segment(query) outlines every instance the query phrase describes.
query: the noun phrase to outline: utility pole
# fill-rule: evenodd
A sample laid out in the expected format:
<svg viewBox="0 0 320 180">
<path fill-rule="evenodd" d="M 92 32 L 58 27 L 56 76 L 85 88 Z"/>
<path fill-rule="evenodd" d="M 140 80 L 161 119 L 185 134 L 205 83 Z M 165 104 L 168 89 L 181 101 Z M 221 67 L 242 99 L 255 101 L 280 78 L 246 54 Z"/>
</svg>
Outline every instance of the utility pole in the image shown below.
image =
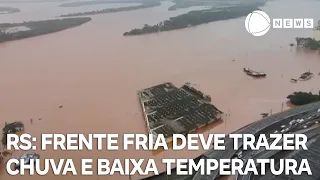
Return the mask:
<svg viewBox="0 0 320 180">
<path fill-rule="evenodd" d="M 228 109 L 228 113 L 224 116 L 226 116 L 224 124 L 225 126 L 225 133 L 227 133 L 227 120 L 230 116 L 230 109 Z"/>
<path fill-rule="evenodd" d="M 226 132 L 226 124 L 228 116 L 228 114 L 225 114 L 225 120 L 224 124 L 225 134 Z"/>
</svg>

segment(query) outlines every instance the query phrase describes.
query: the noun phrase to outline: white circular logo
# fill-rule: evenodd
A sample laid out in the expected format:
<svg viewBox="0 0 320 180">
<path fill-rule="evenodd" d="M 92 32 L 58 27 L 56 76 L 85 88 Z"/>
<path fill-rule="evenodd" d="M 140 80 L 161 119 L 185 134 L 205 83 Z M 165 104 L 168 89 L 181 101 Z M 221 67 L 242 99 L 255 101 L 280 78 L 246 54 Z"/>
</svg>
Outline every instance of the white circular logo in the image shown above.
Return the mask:
<svg viewBox="0 0 320 180">
<path fill-rule="evenodd" d="M 250 13 L 248 14 L 245 20 L 245 26 L 247 31 L 254 36 L 260 36 L 264 35 L 269 31 L 270 27 L 270 18 L 265 12 L 258 10 L 257 10 Z"/>
</svg>

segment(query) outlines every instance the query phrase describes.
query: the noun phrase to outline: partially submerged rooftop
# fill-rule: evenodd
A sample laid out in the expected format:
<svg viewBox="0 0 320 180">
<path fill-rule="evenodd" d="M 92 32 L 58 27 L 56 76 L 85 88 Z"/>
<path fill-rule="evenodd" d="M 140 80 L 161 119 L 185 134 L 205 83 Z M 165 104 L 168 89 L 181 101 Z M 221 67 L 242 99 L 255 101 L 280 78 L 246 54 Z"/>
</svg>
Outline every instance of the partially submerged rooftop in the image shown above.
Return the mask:
<svg viewBox="0 0 320 180">
<path fill-rule="evenodd" d="M 214 122 L 221 120 L 223 113 L 210 103 L 211 102 L 211 98 L 187 83 L 180 88 L 175 87 L 172 83 L 169 82 L 161 84 L 142 90 L 138 93 L 149 133 L 156 135 L 163 134 L 169 143 L 173 134 L 187 134 L 197 129 Z"/>
</svg>

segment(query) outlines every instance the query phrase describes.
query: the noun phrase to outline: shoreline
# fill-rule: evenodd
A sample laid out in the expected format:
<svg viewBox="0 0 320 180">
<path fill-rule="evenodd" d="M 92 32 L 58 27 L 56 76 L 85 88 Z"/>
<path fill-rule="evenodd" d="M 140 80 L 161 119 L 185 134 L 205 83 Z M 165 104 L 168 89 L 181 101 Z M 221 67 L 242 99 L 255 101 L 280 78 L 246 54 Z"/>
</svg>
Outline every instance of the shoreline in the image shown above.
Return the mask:
<svg viewBox="0 0 320 180">
<path fill-rule="evenodd" d="M 234 19 L 242 17 L 264 5 L 266 3 L 255 3 L 248 5 L 241 5 L 232 7 L 228 7 L 217 9 L 212 8 L 203 10 L 191 11 L 185 14 L 169 18 L 169 19 L 158 23 L 155 25 L 150 25 L 146 24 L 141 28 L 136 28 L 129 31 L 123 33 L 123 36 L 132 36 L 148 34 L 156 33 L 175 30 L 183 29 L 197 26 L 203 24 L 214 22 L 227 20 Z"/>
<path fill-rule="evenodd" d="M 123 4 L 121 3 L 144 3 L 145 0 L 128 0 L 118 1 L 110 0 L 112 1 L 107 0 L 109 1 L 100 0 L 96 0 L 94 1 L 82 1 L 66 3 L 60 4 L 59 7 L 78 7 L 94 5 L 101 4 L 106 4 L 119 3 Z"/>
<path fill-rule="evenodd" d="M 20 9 L 16 8 L 8 7 L 0 7 L 0 15 L 9 14 L 20 12 L 21 12 Z"/>
<path fill-rule="evenodd" d="M 84 17 L 82 18 L 69 18 L 53 20 L 39 21 L 34 21 L 19 23 L 6 23 L 0 24 L 0 44 L 3 43 L 7 42 L 20 40 L 39 36 L 54 33 L 79 26 L 88 22 L 92 19 L 88 17 Z"/>
<path fill-rule="evenodd" d="M 147 3 L 142 3 L 141 5 L 135 6 L 122 7 L 116 8 L 109 8 L 100 10 L 92 11 L 83 12 L 67 14 L 61 15 L 57 17 L 70 17 L 83 16 L 94 15 L 103 14 L 114 13 L 121 12 L 132 11 L 141 9 L 150 8 L 154 7 L 159 6 L 161 5 L 160 0 L 159 2 Z"/>
</svg>

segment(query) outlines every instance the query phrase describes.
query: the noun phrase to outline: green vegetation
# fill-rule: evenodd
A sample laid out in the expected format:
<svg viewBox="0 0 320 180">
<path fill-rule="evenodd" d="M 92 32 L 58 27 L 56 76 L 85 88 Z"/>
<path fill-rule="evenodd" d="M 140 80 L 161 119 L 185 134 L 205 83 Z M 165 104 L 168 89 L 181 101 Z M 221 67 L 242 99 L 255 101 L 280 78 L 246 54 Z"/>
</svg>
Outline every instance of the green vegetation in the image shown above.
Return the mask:
<svg viewBox="0 0 320 180">
<path fill-rule="evenodd" d="M 51 2 L 62 2 L 66 0 L 1 0 L 1 3 L 10 3 L 19 4 L 17 3 L 22 4 L 38 3 Z"/>
<path fill-rule="evenodd" d="M 75 16 L 92 15 L 100 14 L 111 13 L 127 11 L 142 9 L 147 8 L 153 7 L 161 5 L 160 1 L 148 1 L 144 0 L 146 1 L 141 1 L 129 2 L 132 3 L 142 3 L 141 5 L 125 7 L 113 8 L 109 8 L 101 10 L 91 11 L 86 12 L 74 13 L 63 15 L 59 16 L 62 17 L 71 17 Z M 82 5 L 86 3 L 82 2 L 83 3 Z M 100 2 L 95 2 L 98 3 Z M 101 1 L 100 4 L 102 3 Z M 78 3 L 80 3 L 79 1 Z M 87 3 L 89 3 L 88 1 Z"/>
<path fill-rule="evenodd" d="M 167 9 L 170 10 L 175 10 L 183 8 L 188 8 L 194 6 L 209 6 L 211 7 L 217 4 L 218 3 L 217 1 L 207 0 L 173 0 L 174 3 L 176 3 Z"/>
<path fill-rule="evenodd" d="M 320 101 L 320 93 L 319 91 L 319 95 L 315 94 L 312 94 L 310 91 L 309 93 L 305 92 L 295 92 L 292 94 L 287 96 L 287 97 L 292 104 L 297 105 L 303 105 L 318 101 Z"/>
<path fill-rule="evenodd" d="M 247 5 L 259 2 L 265 2 L 262 0 L 227 0 L 229 1 L 223 0 L 173 0 L 173 1 L 175 4 L 168 8 L 170 9 L 167 10 L 175 10 L 183 8 L 189 8 L 195 6 L 205 6 L 213 8 L 224 7 L 238 6 L 243 5 Z"/>
<path fill-rule="evenodd" d="M 122 3 L 139 3 L 148 2 L 145 0 L 128 0 L 118 1 L 114 0 L 110 1 L 101 0 L 98 0 L 94 1 L 80 1 L 65 3 L 58 6 L 61 7 L 76 7 L 92 5 L 102 4 L 106 4 L 117 3 L 117 4 Z"/>
<path fill-rule="evenodd" d="M 24 124 L 22 122 L 16 121 L 18 122 L 9 123 L 5 123 L 5 127 L 2 129 L 3 133 L 7 134 L 10 133 L 14 133 L 19 132 L 24 130 Z"/>
<path fill-rule="evenodd" d="M 20 10 L 16 8 L 8 7 L 0 7 L 0 14 L 6 14 L 20 12 Z"/>
<path fill-rule="evenodd" d="M 308 48 L 313 50 L 317 50 L 320 49 L 320 41 L 314 40 L 316 39 L 308 38 L 304 38 L 298 37 L 296 38 L 297 44 L 297 45 L 303 47 Z"/>
<path fill-rule="evenodd" d="M 55 32 L 59 31 L 78 26 L 87 22 L 91 20 L 92 19 L 88 17 L 84 17 L 82 18 L 78 18 L 60 19 L 54 20 L 38 21 L 34 21 L 19 23 L 8 23 L 0 24 L 0 43 L 3 42 L 22 39 L 46 34 Z M 20 27 L 27 28 L 27 30 L 23 30 L 19 31 Z"/>
<path fill-rule="evenodd" d="M 4 161 L 6 156 L 7 157 L 9 155 L 11 155 L 11 153 L 3 147 L 5 147 L 5 145 L 2 145 L 2 148 L 0 150 L 0 163 L 1 165 Z"/>
<path fill-rule="evenodd" d="M 11 153 L 6 149 L 7 141 L 7 135 L 10 133 L 14 133 L 19 132 L 24 130 L 24 124 L 21 122 L 15 122 L 11 123 L 5 123 L 5 125 L 2 130 L 1 144 L 0 149 L 0 164 L 2 164 L 6 156 L 11 155 Z"/>
<path fill-rule="evenodd" d="M 132 35 L 138 35 L 158 32 L 167 31 L 195 26 L 202 24 L 216 21 L 225 20 L 236 18 L 244 16 L 253 11 L 259 9 L 257 8 L 265 3 L 255 3 L 250 5 L 232 7 L 216 9 L 205 10 L 195 11 L 191 11 L 185 14 L 170 18 L 170 19 L 152 26 L 147 24 L 145 24 L 143 28 L 139 29 L 134 29 L 128 32 L 125 32 L 123 35 L 127 36 Z"/>
</svg>

